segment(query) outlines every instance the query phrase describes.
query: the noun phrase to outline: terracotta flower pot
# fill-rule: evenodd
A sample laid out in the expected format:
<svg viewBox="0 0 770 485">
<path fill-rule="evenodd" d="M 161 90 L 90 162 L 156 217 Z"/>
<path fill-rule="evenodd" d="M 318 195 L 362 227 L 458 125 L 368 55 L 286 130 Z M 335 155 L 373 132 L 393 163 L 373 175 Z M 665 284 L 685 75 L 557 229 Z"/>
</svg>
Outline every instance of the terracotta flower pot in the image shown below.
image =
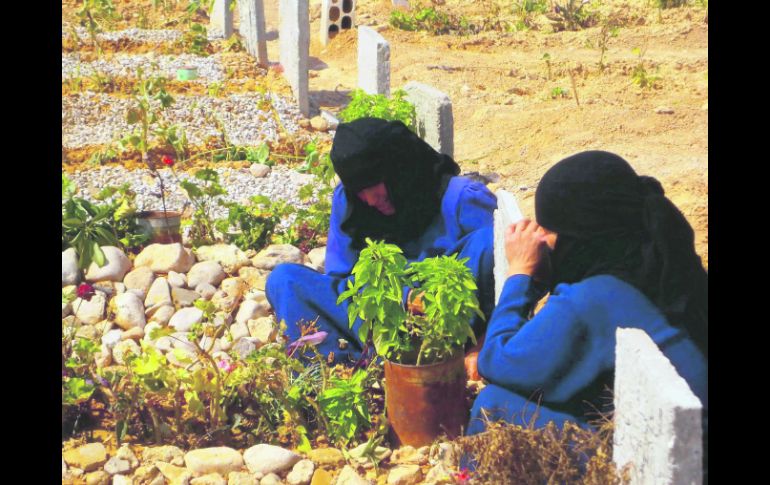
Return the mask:
<svg viewBox="0 0 770 485">
<path fill-rule="evenodd" d="M 398 364 L 386 360 L 384 364 L 385 381 L 384 385 L 387 416 L 391 427 L 391 441 L 397 446 L 410 445 L 416 448 L 429 444 L 443 434 L 452 439 L 460 435 L 462 427 L 466 426 L 469 418 L 469 411 L 466 405 L 465 394 L 466 379 L 464 365 L 464 357 L 461 351 L 454 357 L 441 363 L 419 366 Z"/>
<path fill-rule="evenodd" d="M 150 236 L 150 243 L 158 243 L 162 244 L 179 243 L 183 242 L 180 230 L 182 213 L 175 211 L 166 211 L 164 216 L 164 211 L 144 211 L 137 214 L 137 222 L 144 232 Z"/>
</svg>

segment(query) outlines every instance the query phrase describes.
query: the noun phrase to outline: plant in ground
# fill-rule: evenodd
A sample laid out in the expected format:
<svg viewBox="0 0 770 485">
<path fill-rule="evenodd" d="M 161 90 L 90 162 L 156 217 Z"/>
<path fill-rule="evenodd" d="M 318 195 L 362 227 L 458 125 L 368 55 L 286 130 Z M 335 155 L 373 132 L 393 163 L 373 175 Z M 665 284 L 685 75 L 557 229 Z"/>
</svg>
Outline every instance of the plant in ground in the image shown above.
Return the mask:
<svg viewBox="0 0 770 485">
<path fill-rule="evenodd" d="M 364 384 L 368 376 L 367 371 L 358 369 L 350 378 L 346 379 L 333 376 L 329 380 L 325 390 L 318 396 L 318 403 L 329 421 L 331 438 L 346 445 L 362 430 L 369 426 L 370 420 L 367 404 Z"/>
<path fill-rule="evenodd" d="M 475 33 L 478 29 L 474 26 L 463 16 L 458 17 L 454 15 L 448 14 L 432 7 L 427 7 L 418 4 L 412 6 L 412 11 L 408 12 L 404 12 L 400 10 L 392 10 L 389 19 L 390 25 L 401 30 L 414 31 L 420 30 L 430 32 L 435 35 L 450 34 L 448 33 L 466 34 Z"/>
<path fill-rule="evenodd" d="M 644 61 L 643 57 L 646 49 L 643 50 L 636 46 L 631 52 L 638 57 L 637 62 L 631 73 L 632 82 L 643 89 L 648 88 L 657 88 L 657 82 L 660 80 L 660 76 L 651 75 L 648 73 L 644 65 Z"/>
<path fill-rule="evenodd" d="M 414 132 L 415 127 L 415 107 L 405 99 L 406 92 L 402 90 L 398 90 L 393 93 L 391 98 L 388 98 L 383 95 L 371 95 L 366 93 L 360 89 L 356 89 L 351 94 L 351 102 L 339 113 L 340 121 L 349 122 L 362 117 L 372 117 L 381 118 L 387 120 L 397 120 L 401 121 Z"/>
<path fill-rule="evenodd" d="M 482 316 L 475 293 L 476 285 L 471 272 L 464 263 L 468 260 L 458 260 L 456 255 L 427 258 L 421 262 L 410 263 L 409 267 L 400 249 L 395 245 L 367 240 L 367 247 L 362 250 L 359 258 L 352 271 L 354 278 L 348 281 L 348 289 L 338 297 L 338 304 L 349 298 L 348 316 L 351 327 L 359 317 L 363 321 L 359 329 L 359 338 L 365 342 L 370 333 L 378 354 L 393 362 L 404 364 L 424 364 L 445 361 L 464 345 L 468 338 L 476 342 L 469 322 L 474 313 Z M 412 288 L 418 288 L 423 302 L 423 314 L 415 314 L 404 309 L 403 302 L 404 291 Z"/>
<path fill-rule="evenodd" d="M 688 4 L 688 0 L 653 0 L 653 3 L 657 8 L 662 9 L 674 8 L 683 6 Z M 702 3 L 705 0 L 698 0 Z M 707 6 L 707 0 L 706 1 Z"/>
<path fill-rule="evenodd" d="M 190 237 L 195 247 L 205 244 L 210 244 L 218 240 L 215 230 L 215 222 L 213 218 L 213 208 L 215 204 L 221 204 L 221 197 L 228 192 L 221 186 L 217 172 L 212 169 L 200 169 L 194 175 L 194 180 L 180 180 L 172 168 L 173 174 L 195 208 L 191 220 L 182 223 L 191 226 Z"/>
<path fill-rule="evenodd" d="M 517 20 L 513 30 L 519 31 L 531 28 L 534 24 L 534 18 L 536 15 L 545 13 L 549 9 L 545 0 L 516 0 L 510 7 L 514 14 Z"/>
<path fill-rule="evenodd" d="M 80 20 L 80 25 L 86 28 L 88 32 L 92 42 L 96 49 L 97 55 L 101 55 L 102 51 L 101 47 L 97 39 L 97 35 L 113 25 L 115 21 L 120 19 L 120 15 L 115 9 L 111 0 L 82 0 L 81 7 L 76 13 Z"/>
<path fill-rule="evenodd" d="M 166 90 L 167 79 L 156 75 L 145 78 L 141 66 L 137 71 L 137 82 L 133 98 L 135 104 L 127 111 L 126 120 L 129 125 L 139 125 L 133 131 L 119 141 L 124 150 L 132 148 L 140 153 L 142 160 L 159 183 L 163 211 L 167 230 L 169 229 L 165 199 L 165 188 L 163 179 L 157 169 L 157 161 L 148 157 L 151 142 L 149 136 L 151 132 L 163 145 L 171 145 L 177 153 L 186 153 L 187 147 L 187 141 L 184 132 L 173 126 L 166 124 L 163 119 L 163 112 L 174 103 L 174 99 Z M 164 157 L 161 161 L 166 166 L 168 157 Z"/>
<path fill-rule="evenodd" d="M 605 68 L 604 59 L 610 39 L 617 37 L 620 29 L 618 21 L 615 17 L 610 16 L 608 17 L 603 17 L 600 23 L 601 27 L 599 31 L 593 40 L 589 39 L 586 40 L 586 45 L 591 48 L 594 48 L 600 51 L 599 69 L 603 71 Z"/>
<path fill-rule="evenodd" d="M 568 90 L 565 89 L 557 86 L 550 91 L 550 95 L 551 99 L 563 98 L 567 98 L 569 93 Z"/>
<path fill-rule="evenodd" d="M 65 190 L 65 182 L 66 176 L 62 173 L 63 198 L 67 198 L 62 207 L 62 250 L 72 246 L 78 254 L 78 265 L 80 269 L 87 269 L 93 260 L 100 267 L 106 265 L 106 259 L 100 247 L 107 245 L 120 246 L 117 235 L 111 223 L 113 214 L 112 207 L 105 205 L 96 205 L 84 199 L 73 196 L 74 192 L 70 191 L 70 184 Z"/>
<path fill-rule="evenodd" d="M 555 2 L 554 11 L 564 22 L 568 30 L 577 30 L 589 27 L 595 24 L 597 20 L 597 13 L 588 9 L 589 0 L 568 0 L 565 2 Z"/>
<path fill-rule="evenodd" d="M 234 244 L 243 250 L 262 248 L 267 245 L 280 222 L 293 208 L 284 201 L 271 201 L 267 196 L 252 196 L 250 205 L 246 206 L 236 203 L 224 203 L 228 210 L 228 217 L 218 220 L 215 224 L 216 229 L 223 234 L 227 242 Z"/>
<path fill-rule="evenodd" d="M 201 24 L 193 22 L 189 26 L 187 31 L 183 35 L 179 42 L 180 42 L 183 49 L 188 53 L 200 56 L 205 56 L 209 55 L 210 44 L 209 44 L 206 27 Z"/>
<path fill-rule="evenodd" d="M 545 53 L 544 55 L 543 53 L 542 59 L 545 62 L 547 70 L 547 79 L 550 80 L 551 78 L 551 57 L 549 53 Z"/>
</svg>

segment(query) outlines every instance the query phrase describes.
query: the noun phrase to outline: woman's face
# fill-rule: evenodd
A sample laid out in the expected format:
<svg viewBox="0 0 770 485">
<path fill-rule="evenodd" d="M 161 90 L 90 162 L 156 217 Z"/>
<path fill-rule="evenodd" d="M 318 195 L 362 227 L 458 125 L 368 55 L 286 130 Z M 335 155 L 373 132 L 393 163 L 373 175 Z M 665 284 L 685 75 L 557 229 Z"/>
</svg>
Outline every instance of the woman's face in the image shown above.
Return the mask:
<svg viewBox="0 0 770 485">
<path fill-rule="evenodd" d="M 375 208 L 384 215 L 389 216 L 395 214 L 395 208 L 391 202 L 384 182 L 364 189 L 357 193 L 358 198 L 364 203 L 371 207 Z"/>
<path fill-rule="evenodd" d="M 538 230 L 542 232 L 542 238 L 546 243 L 552 252 L 555 247 L 558 234 L 546 229 L 541 226 L 540 225 Z"/>
</svg>

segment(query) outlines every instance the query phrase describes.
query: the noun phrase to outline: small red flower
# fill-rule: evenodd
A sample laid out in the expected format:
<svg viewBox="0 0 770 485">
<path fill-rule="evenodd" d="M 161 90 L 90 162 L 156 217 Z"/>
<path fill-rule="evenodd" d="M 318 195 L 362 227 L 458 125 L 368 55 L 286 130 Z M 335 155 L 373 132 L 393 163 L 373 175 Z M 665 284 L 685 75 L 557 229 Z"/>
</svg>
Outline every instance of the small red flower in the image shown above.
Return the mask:
<svg viewBox="0 0 770 485">
<path fill-rule="evenodd" d="M 457 484 L 467 485 L 471 477 L 471 474 L 467 468 L 463 468 L 458 472 L 453 474 Z"/>
<path fill-rule="evenodd" d="M 93 286 L 87 283 L 83 283 L 78 286 L 77 291 L 77 296 L 82 299 L 90 301 L 91 297 L 95 295 L 95 290 Z"/>
<path fill-rule="evenodd" d="M 284 71 L 284 70 L 283 66 L 279 63 L 272 65 L 272 69 L 277 73 L 283 73 Z"/>
<path fill-rule="evenodd" d="M 174 165 L 174 160 L 170 157 L 166 155 L 164 155 L 161 160 L 163 164 L 164 164 L 170 167 Z"/>
</svg>

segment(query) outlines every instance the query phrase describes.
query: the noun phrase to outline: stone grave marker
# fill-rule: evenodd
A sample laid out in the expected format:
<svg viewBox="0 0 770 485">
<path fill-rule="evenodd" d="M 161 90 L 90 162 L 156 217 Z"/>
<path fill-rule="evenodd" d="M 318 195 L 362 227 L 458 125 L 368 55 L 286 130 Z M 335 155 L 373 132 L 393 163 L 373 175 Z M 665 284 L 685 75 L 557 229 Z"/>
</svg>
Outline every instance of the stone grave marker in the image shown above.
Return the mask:
<svg viewBox="0 0 770 485">
<path fill-rule="evenodd" d="M 616 332 L 616 357 L 614 392 L 615 422 L 613 450 L 613 459 L 619 470 L 629 464 L 631 475 L 631 485 L 700 485 L 703 479 L 702 462 L 703 455 L 701 418 L 702 404 L 684 380 L 646 332 L 640 329 L 620 328 Z"/>
<path fill-rule="evenodd" d="M 370 94 L 380 94 L 390 97 L 390 52 L 389 43 L 375 30 L 365 26 L 358 26 L 358 87 Z"/>
<path fill-rule="evenodd" d="M 246 51 L 258 60 L 259 64 L 266 66 L 268 65 L 265 24 L 264 4 L 264 0 L 238 0 L 239 18 L 239 30 L 244 39 Z"/>
<path fill-rule="evenodd" d="M 308 0 L 280 0 L 279 8 L 280 20 L 279 42 L 280 46 L 280 62 L 283 68 L 283 73 L 289 84 L 297 101 L 300 112 L 306 117 L 310 116 L 309 97 L 309 78 L 308 74 L 309 52 L 309 11 Z"/>
<path fill-rule="evenodd" d="M 440 152 L 453 157 L 453 125 L 452 102 L 446 94 L 433 87 L 415 81 L 411 81 L 402 88 L 407 92 L 406 100 L 415 105 L 417 134 L 435 149 Z"/>
<path fill-rule="evenodd" d="M 233 33 L 233 12 L 231 9 L 231 0 L 215 0 L 210 13 L 210 20 L 209 25 L 211 29 L 221 33 L 227 40 Z"/>
<path fill-rule="evenodd" d="M 498 208 L 494 212 L 494 268 L 493 272 L 495 280 L 495 305 L 498 301 L 504 284 L 507 278 L 508 262 L 505 253 L 505 231 L 510 225 L 524 218 L 519 208 L 515 196 L 511 193 L 503 189 L 496 191 Z"/>
</svg>

